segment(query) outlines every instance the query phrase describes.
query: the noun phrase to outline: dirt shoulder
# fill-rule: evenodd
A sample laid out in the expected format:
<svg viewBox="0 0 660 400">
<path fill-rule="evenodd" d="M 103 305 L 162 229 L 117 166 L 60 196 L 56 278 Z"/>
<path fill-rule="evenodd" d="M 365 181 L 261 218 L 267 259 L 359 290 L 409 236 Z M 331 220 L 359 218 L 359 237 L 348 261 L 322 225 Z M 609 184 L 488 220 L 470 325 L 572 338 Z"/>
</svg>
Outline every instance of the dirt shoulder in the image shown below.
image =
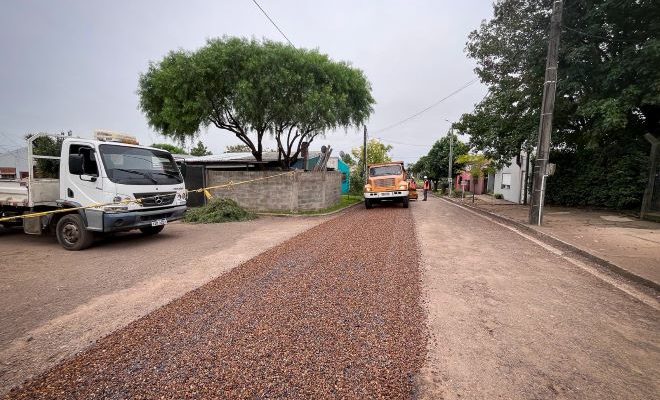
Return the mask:
<svg viewBox="0 0 660 400">
<path fill-rule="evenodd" d="M 249 222 L 202 225 L 172 224 L 156 237 L 145 237 L 137 233 L 122 234 L 108 239 L 83 252 L 68 252 L 60 248 L 53 237 L 31 237 L 18 232 L 0 232 L 0 302 L 3 306 L 0 315 L 0 394 L 29 377 L 84 349 L 97 340 L 209 281 L 269 248 L 322 222 L 328 218 L 298 218 L 294 219 L 262 217 Z"/>
<path fill-rule="evenodd" d="M 660 390 L 660 324 L 657 300 L 640 301 L 643 295 L 614 282 L 604 280 L 587 265 L 572 263 L 560 252 L 524 237 L 473 212 L 435 198 L 413 209 L 422 256 L 423 278 L 428 317 L 427 322 L 431 335 L 428 359 L 421 378 L 421 397 L 431 399 L 644 399 L 655 398 Z"/>
</svg>

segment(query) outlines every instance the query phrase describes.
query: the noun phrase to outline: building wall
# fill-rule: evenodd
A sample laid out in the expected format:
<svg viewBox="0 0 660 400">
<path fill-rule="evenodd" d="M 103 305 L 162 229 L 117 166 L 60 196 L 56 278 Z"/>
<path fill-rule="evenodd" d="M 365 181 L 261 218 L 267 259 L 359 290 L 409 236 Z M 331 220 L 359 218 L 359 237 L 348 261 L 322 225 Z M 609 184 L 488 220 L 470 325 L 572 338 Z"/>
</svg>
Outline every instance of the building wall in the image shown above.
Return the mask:
<svg viewBox="0 0 660 400">
<path fill-rule="evenodd" d="M 350 167 L 345 163 L 341 160 L 337 160 L 337 170 L 343 174 L 342 180 L 342 184 L 341 188 L 342 194 L 346 194 L 349 192 L 350 188 Z"/>
<path fill-rule="evenodd" d="M 497 171 L 495 175 L 495 182 L 494 193 L 501 193 L 505 200 L 516 203 L 522 203 L 521 177 L 524 181 L 524 172 L 522 168 L 516 164 L 516 159 L 513 158 L 510 165 L 502 168 Z M 509 185 L 503 186 L 505 178 L 504 174 L 509 174 Z M 524 166 L 524 157 L 522 160 Z"/>
<path fill-rule="evenodd" d="M 14 170 L 15 178 L 18 179 L 21 177 L 22 172 L 24 176 L 28 173 L 27 152 L 27 148 L 20 148 L 4 153 L 0 154 L 0 167 L 5 171 L 9 172 L 9 168 Z"/>
<path fill-rule="evenodd" d="M 306 211 L 323 209 L 339 203 L 341 194 L 341 173 L 336 171 L 316 172 L 295 171 L 289 174 L 231 187 L 210 190 L 215 197 L 223 197 L 232 199 L 246 209 L 265 212 L 270 211 Z M 232 182 L 237 182 L 277 175 L 283 173 L 276 171 L 224 171 L 207 169 L 207 186 L 223 185 Z"/>
<path fill-rule="evenodd" d="M 471 192 L 477 195 L 486 193 L 487 179 L 484 175 L 474 180 L 468 172 L 463 172 L 455 177 L 454 184 L 454 190 L 459 192 L 463 190 L 463 185 L 461 185 L 461 181 L 469 181 L 469 185 L 466 185 L 464 189 L 467 192 Z"/>
</svg>

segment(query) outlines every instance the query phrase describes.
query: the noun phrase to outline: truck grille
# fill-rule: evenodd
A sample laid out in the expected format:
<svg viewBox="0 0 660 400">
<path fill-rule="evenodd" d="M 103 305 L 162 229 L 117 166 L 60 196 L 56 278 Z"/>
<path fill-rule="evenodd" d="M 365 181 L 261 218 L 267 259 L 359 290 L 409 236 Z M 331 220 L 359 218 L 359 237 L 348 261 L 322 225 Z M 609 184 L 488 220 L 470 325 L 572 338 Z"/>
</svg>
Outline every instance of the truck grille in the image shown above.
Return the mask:
<svg viewBox="0 0 660 400">
<path fill-rule="evenodd" d="M 385 188 L 387 187 L 391 187 L 395 186 L 395 179 L 393 178 L 388 178 L 384 179 L 378 179 L 374 181 L 375 187 Z"/>
<path fill-rule="evenodd" d="M 135 198 L 139 200 L 142 199 L 141 204 L 146 207 L 161 206 L 172 204 L 176 196 L 176 192 L 155 192 L 153 193 L 134 193 Z"/>
</svg>

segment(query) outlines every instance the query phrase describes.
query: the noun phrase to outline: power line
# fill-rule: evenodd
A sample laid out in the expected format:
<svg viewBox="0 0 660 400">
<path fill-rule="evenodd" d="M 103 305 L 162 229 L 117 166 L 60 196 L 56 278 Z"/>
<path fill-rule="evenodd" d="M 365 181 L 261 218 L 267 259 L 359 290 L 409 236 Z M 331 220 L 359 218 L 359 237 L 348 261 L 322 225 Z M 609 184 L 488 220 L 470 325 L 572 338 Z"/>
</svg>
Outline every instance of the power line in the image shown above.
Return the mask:
<svg viewBox="0 0 660 400">
<path fill-rule="evenodd" d="M 451 97 L 457 94 L 463 90 L 477 82 L 479 78 L 476 78 L 468 82 L 458 89 L 452 92 L 446 96 L 427 107 L 416 113 L 393 124 L 379 130 L 377 130 L 373 133 L 380 133 L 400 125 L 418 116 L 435 107 Z"/>
<path fill-rule="evenodd" d="M 293 44 L 285 34 L 278 26 L 274 21 L 267 13 L 259 4 L 256 0 L 252 0 L 253 2 L 261 11 L 266 17 L 280 33 L 292 47 L 296 47 Z"/>
<path fill-rule="evenodd" d="M 429 147 L 428 145 L 422 144 L 417 144 L 401 142 L 395 141 L 388 139 L 380 137 L 373 137 L 376 139 L 390 143 L 400 145 L 412 146 L 421 147 Z"/>
</svg>

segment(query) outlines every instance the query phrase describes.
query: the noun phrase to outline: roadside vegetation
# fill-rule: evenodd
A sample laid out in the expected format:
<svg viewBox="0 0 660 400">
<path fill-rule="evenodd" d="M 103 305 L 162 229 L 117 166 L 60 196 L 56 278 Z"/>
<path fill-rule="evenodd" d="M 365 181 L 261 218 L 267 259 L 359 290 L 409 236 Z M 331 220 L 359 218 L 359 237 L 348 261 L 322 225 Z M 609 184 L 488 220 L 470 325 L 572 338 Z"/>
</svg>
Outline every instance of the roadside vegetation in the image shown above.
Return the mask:
<svg viewBox="0 0 660 400">
<path fill-rule="evenodd" d="M 305 144 L 310 145 L 318 137 L 333 131 L 362 126 L 373 110 L 374 99 L 371 94 L 371 86 L 363 72 L 345 62 L 335 61 L 316 50 L 297 48 L 273 41 L 228 37 L 207 40 L 206 45 L 194 51 L 177 50 L 169 52 L 160 62 L 152 62 L 146 72 L 140 76 L 138 92 L 141 109 L 145 114 L 150 126 L 163 135 L 180 143 L 196 137 L 200 131 L 212 126 L 238 139 L 258 161 L 262 160 L 264 136 L 269 135 L 275 140 L 282 168 L 287 169 L 298 160 Z"/>
<path fill-rule="evenodd" d="M 210 201 L 207 205 L 197 208 L 188 209 L 184 217 L 184 221 L 188 223 L 216 223 L 240 221 L 245 221 L 257 218 L 256 214 L 248 211 L 241 207 L 234 200 L 223 198 L 218 198 Z"/>
<path fill-rule="evenodd" d="M 660 137 L 660 68 L 660 26 L 658 22 L 658 5 L 655 1 L 575 0 L 564 6 L 559 52 L 558 84 L 554 114 L 550 161 L 557 164 L 557 173 L 547 181 L 547 202 L 565 205 L 580 205 L 631 208 L 639 207 L 648 178 L 650 146 L 643 137 L 645 133 Z M 532 152 L 537 143 L 540 107 L 543 91 L 551 0 L 534 1 L 500 0 L 495 2 L 493 19 L 484 22 L 469 35 L 465 53 L 477 63 L 476 73 L 489 92 L 471 113 L 465 114 L 453 127 L 469 137 L 470 148 L 483 153 L 497 164 L 508 163 L 522 152 Z"/>
</svg>

